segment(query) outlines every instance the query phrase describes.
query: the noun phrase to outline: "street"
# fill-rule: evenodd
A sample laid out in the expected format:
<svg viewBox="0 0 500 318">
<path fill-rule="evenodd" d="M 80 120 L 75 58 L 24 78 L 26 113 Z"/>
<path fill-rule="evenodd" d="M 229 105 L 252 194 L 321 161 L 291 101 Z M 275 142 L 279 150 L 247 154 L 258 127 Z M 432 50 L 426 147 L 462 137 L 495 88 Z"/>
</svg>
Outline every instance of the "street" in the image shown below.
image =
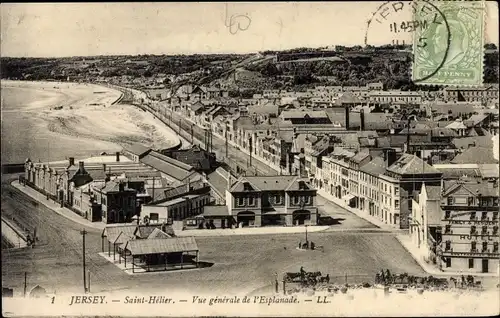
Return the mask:
<svg viewBox="0 0 500 318">
<path fill-rule="evenodd" d="M 296 271 L 302 266 L 309 270 L 320 271 L 330 274 L 332 281 L 343 282 L 347 273 L 350 283 L 372 281 L 376 272 L 383 268 L 387 268 L 394 272 L 406 272 L 423 276 L 423 271 L 397 240 L 392 233 L 384 231 L 366 231 L 353 229 L 345 232 L 328 232 L 310 233 L 308 238 L 318 246 L 324 246 L 324 251 L 302 251 L 295 249 L 299 242 L 305 240 L 305 234 L 250 235 L 215 237 L 204 237 L 196 240 L 200 251 L 200 261 L 214 263 L 212 267 L 189 271 L 148 273 L 130 276 L 97 254 L 101 251 L 100 231 L 87 227 L 86 244 L 86 265 L 91 274 L 91 292 L 101 292 L 123 290 L 162 290 L 166 288 L 180 291 L 221 292 L 229 293 L 246 291 L 250 292 L 269 284 L 275 272 Z M 83 228 L 40 204 L 35 206 L 31 203 L 32 199 L 8 184 L 5 178 L 2 184 L 2 213 L 13 216 L 28 229 L 36 227 L 40 240 L 36 247 L 19 250 L 4 250 L 2 254 L 2 274 L 3 286 L 21 290 L 24 282 L 24 272 L 28 272 L 28 285 L 40 284 L 49 291 L 83 292 L 82 263 L 82 237 L 79 232 Z M 10 190 L 12 197 L 7 194 Z"/>
</svg>

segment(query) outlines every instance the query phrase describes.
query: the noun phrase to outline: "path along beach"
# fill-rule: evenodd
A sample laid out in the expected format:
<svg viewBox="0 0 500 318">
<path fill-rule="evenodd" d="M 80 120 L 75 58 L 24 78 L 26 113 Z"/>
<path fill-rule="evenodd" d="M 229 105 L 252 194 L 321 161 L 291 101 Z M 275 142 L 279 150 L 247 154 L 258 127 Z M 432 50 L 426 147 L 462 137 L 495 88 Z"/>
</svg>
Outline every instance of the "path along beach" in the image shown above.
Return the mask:
<svg viewBox="0 0 500 318">
<path fill-rule="evenodd" d="M 103 152 L 112 152 L 121 150 L 127 143 L 138 142 L 160 149 L 176 145 L 179 141 L 177 135 L 152 115 L 131 105 L 112 104 L 121 97 L 121 92 L 99 85 L 62 82 L 2 81 L 1 85 L 2 129 L 1 133 L 2 139 L 1 147 L 2 163 L 21 163 L 29 156 L 32 160 L 51 161 L 64 159 L 68 157 L 85 157 Z"/>
</svg>

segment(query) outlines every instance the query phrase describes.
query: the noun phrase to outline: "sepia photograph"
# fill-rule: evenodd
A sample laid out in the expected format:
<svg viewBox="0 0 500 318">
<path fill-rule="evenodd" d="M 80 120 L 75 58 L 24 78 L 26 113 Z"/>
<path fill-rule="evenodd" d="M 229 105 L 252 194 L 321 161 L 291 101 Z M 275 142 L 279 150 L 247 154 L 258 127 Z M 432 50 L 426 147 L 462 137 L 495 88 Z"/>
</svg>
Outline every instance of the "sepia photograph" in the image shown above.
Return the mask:
<svg viewBox="0 0 500 318">
<path fill-rule="evenodd" d="M 1 3 L 0 8 L 2 312 L 2 317 L 152 317 L 183 317 L 480 316 L 500 315 L 499 150 L 499 11 L 497 1 L 415 0 L 411 1 L 175 2 Z"/>
</svg>

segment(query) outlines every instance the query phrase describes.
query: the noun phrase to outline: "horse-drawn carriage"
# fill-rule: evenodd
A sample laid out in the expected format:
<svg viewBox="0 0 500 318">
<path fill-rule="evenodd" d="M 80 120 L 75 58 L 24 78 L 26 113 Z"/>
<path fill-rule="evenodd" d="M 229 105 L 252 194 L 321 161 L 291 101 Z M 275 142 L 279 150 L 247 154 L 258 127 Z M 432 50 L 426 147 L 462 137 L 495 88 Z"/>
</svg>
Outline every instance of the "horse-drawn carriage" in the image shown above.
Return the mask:
<svg viewBox="0 0 500 318">
<path fill-rule="evenodd" d="M 288 272 L 284 274 L 283 279 L 284 283 L 299 283 L 304 286 L 314 286 L 318 283 L 329 282 L 329 275 L 323 276 L 320 271 L 314 272 L 310 272 L 304 271 L 301 267 L 301 271 L 297 272 Z"/>
<path fill-rule="evenodd" d="M 445 289 L 449 287 L 449 281 L 445 278 L 439 278 L 431 276 L 426 277 L 422 277 L 410 275 L 406 273 L 400 274 L 391 274 L 389 270 L 383 271 L 383 270 L 376 274 L 375 279 L 375 284 L 390 285 L 395 285 L 418 286 L 422 286 L 436 288 Z"/>
</svg>

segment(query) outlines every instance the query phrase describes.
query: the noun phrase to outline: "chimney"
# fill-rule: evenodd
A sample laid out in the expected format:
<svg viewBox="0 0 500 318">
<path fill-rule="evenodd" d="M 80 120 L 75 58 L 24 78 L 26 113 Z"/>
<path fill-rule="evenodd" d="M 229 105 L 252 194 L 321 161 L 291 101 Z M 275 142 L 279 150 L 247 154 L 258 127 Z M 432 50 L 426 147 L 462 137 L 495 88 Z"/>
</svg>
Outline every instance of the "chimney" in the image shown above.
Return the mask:
<svg viewBox="0 0 500 318">
<path fill-rule="evenodd" d="M 189 178 L 187 181 L 186 193 L 187 192 L 189 193 L 191 190 L 191 181 Z"/>
<path fill-rule="evenodd" d="M 361 109 L 360 112 L 360 130 L 363 131 L 365 130 L 365 118 L 364 109 Z"/>
<path fill-rule="evenodd" d="M 387 167 L 391 166 L 397 159 L 396 153 L 395 149 L 391 149 L 393 148 L 389 149 L 385 149 L 384 154 L 384 159 L 386 162 Z"/>
<path fill-rule="evenodd" d="M 106 168 L 107 168 L 105 163 L 103 163 L 103 171 L 106 172 Z"/>
<path fill-rule="evenodd" d="M 350 111 L 348 106 L 346 106 L 345 109 L 345 129 L 348 130 L 349 130 L 350 126 L 349 123 L 350 118 L 349 120 L 349 113 Z"/>
<path fill-rule="evenodd" d="M 119 185 L 119 192 L 123 192 L 125 187 L 125 184 L 122 182 L 120 182 Z"/>
<path fill-rule="evenodd" d="M 79 161 L 79 170 L 82 171 L 84 170 L 84 162 L 83 161 Z"/>
<path fill-rule="evenodd" d="M 70 157 L 69 160 L 69 166 L 73 166 L 75 163 L 75 158 L 74 157 Z"/>
<path fill-rule="evenodd" d="M 227 184 L 227 190 L 229 190 L 231 188 L 232 184 L 232 176 L 230 171 L 228 171 Z"/>
<path fill-rule="evenodd" d="M 120 162 L 120 152 L 116 152 L 116 162 Z"/>
</svg>

